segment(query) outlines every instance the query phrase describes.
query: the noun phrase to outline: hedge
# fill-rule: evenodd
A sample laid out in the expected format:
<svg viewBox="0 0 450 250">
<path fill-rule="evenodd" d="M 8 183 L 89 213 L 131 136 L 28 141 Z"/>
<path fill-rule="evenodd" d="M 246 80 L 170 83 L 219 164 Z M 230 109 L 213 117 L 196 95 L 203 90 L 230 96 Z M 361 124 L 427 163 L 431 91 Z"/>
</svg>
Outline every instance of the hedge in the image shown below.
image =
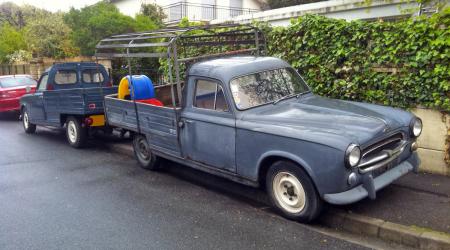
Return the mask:
<svg viewBox="0 0 450 250">
<path fill-rule="evenodd" d="M 306 15 L 292 21 L 291 25 L 287 27 L 269 27 L 260 24 L 266 31 L 269 54 L 284 59 L 300 72 L 316 94 L 336 98 L 376 103 L 404 108 L 410 108 L 421 106 L 446 111 L 450 110 L 450 96 L 449 87 L 450 71 L 450 7 L 428 18 L 420 17 L 394 22 L 375 22 L 338 20 L 315 15 Z"/>
</svg>

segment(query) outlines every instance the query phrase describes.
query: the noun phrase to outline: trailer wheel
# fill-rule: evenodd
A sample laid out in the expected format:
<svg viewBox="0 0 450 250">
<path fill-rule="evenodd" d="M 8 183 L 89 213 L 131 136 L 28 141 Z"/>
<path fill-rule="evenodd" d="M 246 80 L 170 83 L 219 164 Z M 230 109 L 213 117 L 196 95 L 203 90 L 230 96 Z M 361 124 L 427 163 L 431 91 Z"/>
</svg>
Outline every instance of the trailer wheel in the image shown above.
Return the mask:
<svg viewBox="0 0 450 250">
<path fill-rule="evenodd" d="M 316 190 L 312 181 L 306 172 L 299 166 L 289 161 L 278 161 L 273 164 L 267 173 L 266 182 L 266 188 L 273 204 L 285 217 L 302 222 L 309 222 L 315 219 L 320 213 L 322 205 L 322 201 Z"/>
<path fill-rule="evenodd" d="M 152 152 L 147 141 L 146 137 L 142 135 L 135 135 L 133 139 L 133 147 L 135 156 L 141 167 L 145 169 L 152 170 L 156 170 L 160 168 L 160 158 L 152 153 Z"/>
<path fill-rule="evenodd" d="M 29 119 L 29 115 L 27 109 L 24 107 L 22 110 L 22 121 L 25 132 L 29 134 L 35 133 L 36 129 L 36 125 L 31 123 L 30 123 Z"/>
<path fill-rule="evenodd" d="M 87 140 L 88 134 L 87 128 L 82 127 L 82 125 L 80 121 L 74 117 L 69 117 L 66 122 L 66 136 L 69 143 L 72 147 L 77 148 L 82 148 L 85 144 Z"/>
</svg>

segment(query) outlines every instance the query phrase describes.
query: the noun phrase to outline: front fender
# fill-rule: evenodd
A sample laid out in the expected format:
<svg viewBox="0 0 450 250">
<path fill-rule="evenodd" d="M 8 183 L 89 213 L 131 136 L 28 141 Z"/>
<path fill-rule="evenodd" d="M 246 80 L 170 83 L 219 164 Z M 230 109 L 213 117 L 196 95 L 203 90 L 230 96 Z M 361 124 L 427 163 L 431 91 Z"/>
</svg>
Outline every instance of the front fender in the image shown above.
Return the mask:
<svg viewBox="0 0 450 250">
<path fill-rule="evenodd" d="M 264 160 L 269 158 L 270 157 L 279 157 L 287 159 L 292 161 L 296 163 L 302 167 L 308 174 L 315 184 L 316 182 L 316 177 L 314 172 L 311 167 L 307 162 L 297 155 L 288 152 L 276 150 L 271 150 L 261 155 L 257 162 L 258 170 L 258 176 L 260 176 L 261 167 Z"/>
</svg>

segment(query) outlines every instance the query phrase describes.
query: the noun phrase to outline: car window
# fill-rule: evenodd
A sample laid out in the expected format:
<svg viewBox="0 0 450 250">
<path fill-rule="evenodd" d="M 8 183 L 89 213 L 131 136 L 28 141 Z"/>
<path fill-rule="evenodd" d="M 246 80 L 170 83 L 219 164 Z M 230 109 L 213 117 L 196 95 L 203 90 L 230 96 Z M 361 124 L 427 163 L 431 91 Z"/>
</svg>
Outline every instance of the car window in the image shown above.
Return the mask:
<svg viewBox="0 0 450 250">
<path fill-rule="evenodd" d="M 197 80 L 196 85 L 195 95 L 194 106 L 199 108 L 220 111 L 228 111 L 228 108 L 222 87 L 216 82 L 208 80 Z"/>
<path fill-rule="evenodd" d="M 44 75 L 41 79 L 39 83 L 38 90 L 39 91 L 45 91 L 47 88 L 48 79 L 48 75 Z"/>
<path fill-rule="evenodd" d="M 99 83 L 103 82 L 104 78 L 102 72 L 96 69 L 86 69 L 82 71 L 82 81 L 85 83 Z"/>
<path fill-rule="evenodd" d="M 243 110 L 264 104 L 273 102 L 285 96 L 302 93 L 309 91 L 308 87 L 299 74 L 295 72 L 292 68 L 281 68 L 279 69 L 269 70 L 235 78 L 230 83 L 230 87 L 233 99 L 238 109 Z"/>
<path fill-rule="evenodd" d="M 5 88 L 21 86 L 33 86 L 37 84 L 37 83 L 35 80 L 28 76 L 15 76 L 13 77 L 8 77 L 0 78 L 0 87 Z"/>
<path fill-rule="evenodd" d="M 74 70 L 58 70 L 55 75 L 55 83 L 58 84 L 75 84 L 77 81 L 77 72 Z"/>
</svg>

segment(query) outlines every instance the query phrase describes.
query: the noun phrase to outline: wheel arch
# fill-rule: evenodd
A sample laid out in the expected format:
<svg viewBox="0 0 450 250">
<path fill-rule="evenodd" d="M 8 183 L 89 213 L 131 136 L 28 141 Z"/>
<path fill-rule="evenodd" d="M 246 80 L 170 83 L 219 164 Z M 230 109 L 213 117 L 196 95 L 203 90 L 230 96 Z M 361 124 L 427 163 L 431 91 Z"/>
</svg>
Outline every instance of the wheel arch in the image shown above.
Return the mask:
<svg viewBox="0 0 450 250">
<path fill-rule="evenodd" d="M 287 152 L 281 151 L 271 151 L 263 154 L 259 159 L 257 164 L 258 168 L 258 176 L 257 174 L 258 181 L 261 187 L 265 187 L 265 181 L 267 172 L 271 165 L 277 161 L 284 160 L 293 162 L 305 171 L 311 179 L 317 191 L 316 179 L 311 167 L 301 158 L 296 155 Z"/>
</svg>

